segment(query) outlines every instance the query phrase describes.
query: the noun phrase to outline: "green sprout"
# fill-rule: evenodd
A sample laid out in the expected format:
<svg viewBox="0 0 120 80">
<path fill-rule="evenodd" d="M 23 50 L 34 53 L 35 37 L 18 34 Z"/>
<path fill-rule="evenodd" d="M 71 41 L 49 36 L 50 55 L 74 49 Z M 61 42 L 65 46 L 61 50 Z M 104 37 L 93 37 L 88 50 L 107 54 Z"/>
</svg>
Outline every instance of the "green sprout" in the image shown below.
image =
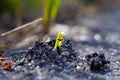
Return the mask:
<svg viewBox="0 0 120 80">
<path fill-rule="evenodd" d="M 55 51 L 58 47 L 62 46 L 63 42 L 64 42 L 65 34 L 64 32 L 58 32 L 58 33 L 55 43 L 54 49 Z"/>
</svg>

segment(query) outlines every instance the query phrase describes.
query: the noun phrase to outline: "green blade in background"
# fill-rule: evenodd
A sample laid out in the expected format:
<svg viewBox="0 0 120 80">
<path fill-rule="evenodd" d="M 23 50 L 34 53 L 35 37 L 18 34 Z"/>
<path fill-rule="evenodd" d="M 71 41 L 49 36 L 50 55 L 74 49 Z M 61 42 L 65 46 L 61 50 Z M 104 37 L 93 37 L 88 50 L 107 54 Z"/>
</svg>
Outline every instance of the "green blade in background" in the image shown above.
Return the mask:
<svg viewBox="0 0 120 80">
<path fill-rule="evenodd" d="M 54 22 L 55 19 L 60 5 L 61 0 L 54 0 L 53 7 L 52 5 L 51 17 Z"/>
<path fill-rule="evenodd" d="M 43 35 L 48 32 L 51 22 L 55 20 L 58 10 L 61 0 L 45 0 L 44 12 L 43 16 L 44 24 L 43 22 L 44 29 L 43 27 L 42 33 Z"/>
<path fill-rule="evenodd" d="M 45 21 L 48 21 L 49 19 L 54 21 L 56 17 L 59 7 L 61 0 L 46 0 L 45 4 L 44 13 L 44 17 Z"/>
</svg>

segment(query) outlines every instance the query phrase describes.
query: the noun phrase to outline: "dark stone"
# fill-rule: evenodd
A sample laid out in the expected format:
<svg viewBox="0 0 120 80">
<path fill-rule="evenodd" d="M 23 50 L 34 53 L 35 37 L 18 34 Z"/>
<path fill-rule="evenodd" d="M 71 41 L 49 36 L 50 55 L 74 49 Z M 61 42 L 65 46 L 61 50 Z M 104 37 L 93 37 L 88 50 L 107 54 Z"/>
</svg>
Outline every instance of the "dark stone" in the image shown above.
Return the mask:
<svg viewBox="0 0 120 80">
<path fill-rule="evenodd" d="M 90 70 L 94 71 L 99 70 L 105 69 L 104 68 L 106 65 L 107 64 L 111 63 L 107 60 L 106 59 L 103 53 L 99 53 L 95 52 L 96 53 L 90 54 L 85 56 L 87 62 L 90 67 Z"/>
</svg>

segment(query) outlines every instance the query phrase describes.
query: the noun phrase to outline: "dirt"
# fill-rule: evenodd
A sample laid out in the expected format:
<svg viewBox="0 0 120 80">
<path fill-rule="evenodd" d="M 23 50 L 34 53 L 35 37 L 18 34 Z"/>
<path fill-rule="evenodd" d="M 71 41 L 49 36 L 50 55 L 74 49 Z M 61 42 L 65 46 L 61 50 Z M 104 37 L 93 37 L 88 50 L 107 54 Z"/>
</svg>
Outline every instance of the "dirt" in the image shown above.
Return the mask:
<svg viewBox="0 0 120 80">
<path fill-rule="evenodd" d="M 104 80 L 105 78 L 100 76 L 102 73 L 102 75 L 107 73 L 111 71 L 109 66 L 110 61 L 108 61 L 105 57 L 104 53 L 99 53 L 99 52 L 86 55 L 82 57 L 80 55 L 85 53 L 80 53 L 75 50 L 70 40 L 65 40 L 62 46 L 57 48 L 57 50 L 53 50 L 54 44 L 55 44 L 55 40 L 51 40 L 48 42 L 43 42 L 40 40 L 38 41 L 36 41 L 34 46 L 33 47 L 29 47 L 25 49 L 23 49 L 13 50 L 5 53 L 3 57 L 4 57 L 7 59 L 3 61 L 3 65 L 0 70 L 1 74 L 0 78 L 3 80 L 45 80 L 54 80 L 58 79 L 63 80 L 72 80 L 72 79 L 76 80 L 81 79 L 86 80 Z M 96 73 L 99 75 L 94 75 L 94 73 Z"/>
<path fill-rule="evenodd" d="M 99 54 L 95 52 L 95 53 L 84 56 L 86 57 L 86 60 L 89 66 L 90 66 L 90 70 L 93 71 L 104 71 L 105 65 L 110 63 L 110 61 L 106 60 L 104 54 L 103 53 L 99 53 Z M 110 69 L 107 67 L 106 67 L 106 68 Z"/>
</svg>

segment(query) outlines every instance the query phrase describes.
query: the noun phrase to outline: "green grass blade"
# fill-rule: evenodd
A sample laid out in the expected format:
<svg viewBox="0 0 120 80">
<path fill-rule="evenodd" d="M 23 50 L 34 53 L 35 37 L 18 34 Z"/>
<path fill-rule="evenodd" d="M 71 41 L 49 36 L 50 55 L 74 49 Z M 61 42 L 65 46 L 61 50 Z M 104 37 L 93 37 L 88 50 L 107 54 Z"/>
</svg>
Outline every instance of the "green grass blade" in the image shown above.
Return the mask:
<svg viewBox="0 0 120 80">
<path fill-rule="evenodd" d="M 54 0 L 53 7 L 52 5 L 51 17 L 54 22 L 55 19 L 60 5 L 61 0 Z"/>
<path fill-rule="evenodd" d="M 56 17 L 59 7 L 61 0 L 46 0 L 46 3 L 44 13 L 44 17 L 45 21 L 48 21 L 50 17 L 50 20 L 54 20 Z"/>
<path fill-rule="evenodd" d="M 43 19 L 44 21 L 43 26 L 44 26 L 43 30 L 43 34 L 47 32 L 50 26 L 51 22 L 55 20 L 58 10 L 60 3 L 61 0 L 45 0 L 46 2 L 45 3 L 44 10 Z"/>
</svg>

